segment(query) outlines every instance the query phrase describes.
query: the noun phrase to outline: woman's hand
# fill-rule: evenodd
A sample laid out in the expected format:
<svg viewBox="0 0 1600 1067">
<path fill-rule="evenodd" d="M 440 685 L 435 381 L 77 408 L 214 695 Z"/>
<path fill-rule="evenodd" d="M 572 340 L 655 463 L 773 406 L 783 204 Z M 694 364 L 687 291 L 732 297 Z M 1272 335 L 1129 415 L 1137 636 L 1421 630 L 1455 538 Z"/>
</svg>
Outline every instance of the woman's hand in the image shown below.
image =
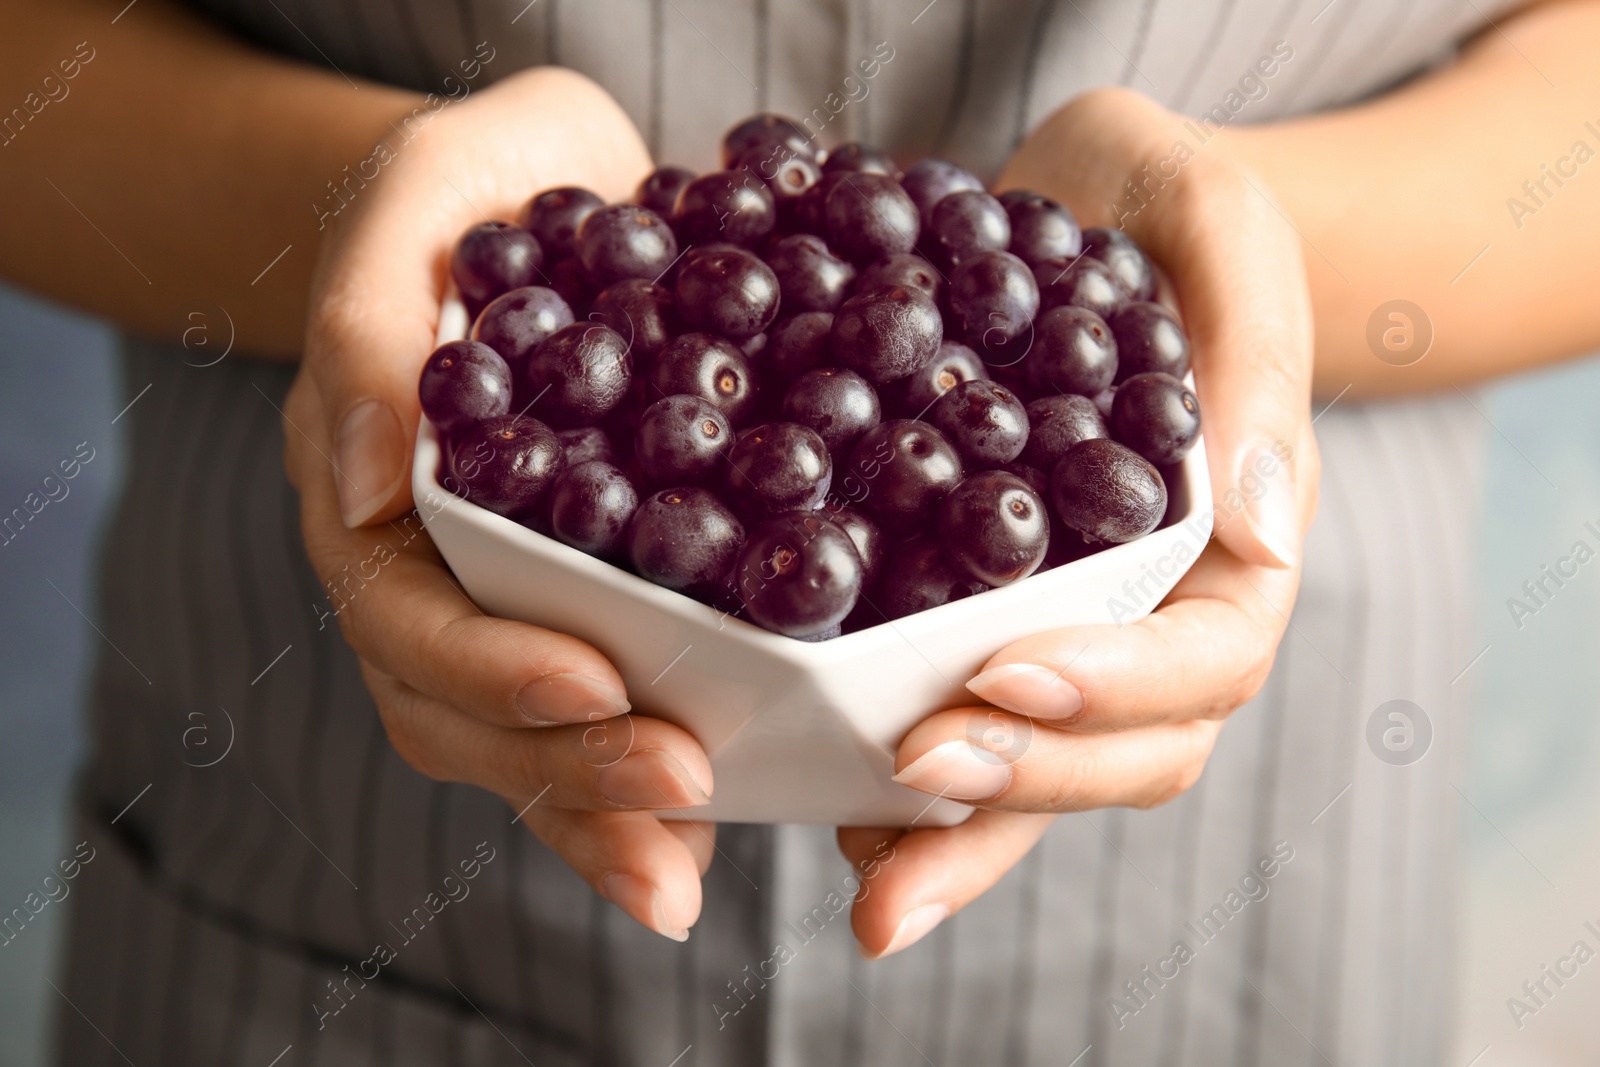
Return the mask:
<svg viewBox="0 0 1600 1067">
<path fill-rule="evenodd" d="M 1320 466 L 1310 424 L 1312 321 L 1299 238 L 1260 180 L 1225 158 L 1219 145 L 1197 145 L 1181 119 L 1131 91 L 1100 90 L 1079 98 L 1048 119 L 1019 150 L 1000 179 L 999 188 L 1033 188 L 1070 206 L 1086 226 L 1121 224 L 1166 272 L 1190 337 L 1215 504 L 1215 537 L 1156 612 L 1136 624 L 1079 626 L 1033 635 L 997 652 L 966 686 L 990 706 L 939 711 L 912 729 L 896 755 L 897 780 L 928 793 L 973 802 L 980 810 L 961 826 L 945 829 L 840 829 L 839 847 L 854 864 L 869 863 L 887 840 L 895 847 L 855 906 L 852 921 L 863 954 L 873 958 L 903 949 L 998 881 L 1037 841 L 1056 814 L 1117 805 L 1151 808 L 1181 794 L 1199 778 L 1225 717 L 1256 694 L 1267 677 L 1297 593 L 1302 540 L 1314 512 Z M 1140 199 L 1130 195 L 1128 182 L 1146 182 Z"/>
<path fill-rule="evenodd" d="M 659 720 L 633 716 L 619 675 L 595 649 L 572 637 L 482 614 L 458 587 L 427 538 L 417 536 L 410 489 L 411 456 L 419 417 L 417 378 L 433 344 L 451 244 L 463 229 L 487 218 L 508 218 L 539 189 L 573 183 L 620 201 L 650 168 L 648 154 L 628 119 L 603 91 L 576 74 L 549 69 L 524 72 L 440 110 L 408 144 L 398 124 L 390 158 L 338 216 L 323 242 L 302 368 L 285 405 L 286 464 L 302 499 L 302 527 L 311 560 L 330 592 L 344 636 L 361 658 L 363 674 L 395 749 L 418 771 L 438 779 L 470 782 L 504 796 L 531 829 L 603 895 L 650 928 L 681 941 L 700 913 L 700 874 L 711 860 L 713 827 L 691 823 L 662 823 L 651 810 L 703 805 L 712 788 L 708 758 L 687 732 Z"/>
</svg>

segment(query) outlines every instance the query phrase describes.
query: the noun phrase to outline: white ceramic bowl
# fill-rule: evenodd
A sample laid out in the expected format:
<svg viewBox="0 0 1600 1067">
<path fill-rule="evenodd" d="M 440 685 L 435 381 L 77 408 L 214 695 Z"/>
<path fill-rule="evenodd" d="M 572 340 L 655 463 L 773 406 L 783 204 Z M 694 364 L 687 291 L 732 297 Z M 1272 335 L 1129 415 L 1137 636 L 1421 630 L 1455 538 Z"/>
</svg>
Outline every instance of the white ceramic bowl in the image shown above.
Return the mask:
<svg viewBox="0 0 1600 1067">
<path fill-rule="evenodd" d="M 425 418 L 419 432 L 413 471 L 413 490 L 428 531 L 466 591 L 485 612 L 576 635 L 597 647 L 619 670 L 635 710 L 677 723 L 697 737 L 711 758 L 715 779 L 712 803 L 682 815 L 714 821 L 851 825 L 954 825 L 970 815 L 971 807 L 893 783 L 893 751 L 911 726 L 935 710 L 978 704 L 963 685 L 995 651 L 1028 634 L 1068 625 L 1129 622 L 1144 616 L 1178 580 L 1210 537 L 1212 509 L 1203 442 L 1186 458 L 1180 483 L 1169 485 L 1172 521 L 1149 535 L 1004 587 L 833 640 L 809 644 L 770 632 L 675 593 L 458 498 L 438 485 L 439 441 Z M 439 343 L 466 335 L 466 311 L 452 298 L 441 315 Z"/>
</svg>

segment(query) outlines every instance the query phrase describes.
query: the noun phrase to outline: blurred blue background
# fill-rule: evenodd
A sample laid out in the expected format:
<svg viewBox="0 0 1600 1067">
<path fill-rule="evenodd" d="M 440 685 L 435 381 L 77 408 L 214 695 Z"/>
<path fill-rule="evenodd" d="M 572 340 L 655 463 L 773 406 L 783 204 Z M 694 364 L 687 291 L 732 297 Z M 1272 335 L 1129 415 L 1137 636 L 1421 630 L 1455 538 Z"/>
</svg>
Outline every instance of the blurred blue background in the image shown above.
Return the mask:
<svg viewBox="0 0 1600 1067">
<path fill-rule="evenodd" d="M 1583 524 L 1600 518 L 1600 361 L 1590 360 L 1499 384 L 1479 401 L 1490 424 L 1488 473 L 1479 525 L 1478 628 L 1488 649 L 1461 681 L 1472 688 L 1472 767 L 1463 789 L 1478 810 L 1462 809 L 1471 829 L 1460 959 L 1459 1063 L 1477 1066 L 1592 1064 L 1596 1046 L 1592 1020 L 1600 1015 L 1600 967 L 1587 967 L 1519 1031 L 1509 1021 L 1505 1000 L 1580 937 L 1585 919 L 1600 925 L 1600 720 L 1595 713 L 1600 684 L 1600 558 L 1589 564 L 1518 630 L 1505 602 L 1581 538 L 1600 546 Z M 82 751 L 80 707 L 89 667 L 101 640 L 82 615 L 95 616 L 92 556 L 116 489 L 123 450 L 114 420 L 123 401 L 105 328 L 0 285 L 0 515 L 8 513 L 84 440 L 97 450 L 62 502 L 49 504 L 0 554 L 0 902 L 6 911 L 24 898 L 71 848 L 65 812 L 72 771 Z M 49 1024 L 60 1004 L 50 987 L 65 911 L 53 905 L 0 953 L 0 1064 L 31 1067 L 45 1062 Z"/>
</svg>

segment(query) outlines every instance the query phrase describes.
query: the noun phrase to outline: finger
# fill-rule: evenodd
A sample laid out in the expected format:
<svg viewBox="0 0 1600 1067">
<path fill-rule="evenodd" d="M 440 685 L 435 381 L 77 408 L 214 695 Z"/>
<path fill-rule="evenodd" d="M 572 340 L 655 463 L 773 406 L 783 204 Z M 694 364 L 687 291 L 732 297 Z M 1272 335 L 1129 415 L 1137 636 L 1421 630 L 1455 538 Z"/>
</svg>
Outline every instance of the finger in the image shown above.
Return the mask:
<svg viewBox="0 0 1600 1067">
<path fill-rule="evenodd" d="M 684 941 L 700 914 L 702 897 L 699 860 L 678 832 L 648 813 L 607 813 L 564 810 L 539 804 L 524 813 L 523 822 L 601 895 L 649 929 L 677 941 Z"/>
<path fill-rule="evenodd" d="M 695 860 L 700 875 L 704 877 L 716 853 L 716 824 L 712 822 L 684 820 L 662 820 L 662 825 L 688 847 Z"/>
<path fill-rule="evenodd" d="M 1071 627 L 1030 635 L 997 652 L 966 686 L 976 696 L 1000 708 L 1076 731 L 1105 731 L 1224 716 L 1253 697 L 1267 678 L 1274 651 L 1287 625 L 1297 589 L 1293 572 L 1247 564 L 1218 546 L 1209 547 L 1157 611 L 1134 624 Z"/>
<path fill-rule="evenodd" d="M 900 831 L 841 827 L 838 836 L 840 848 L 858 869 L 865 869 L 850 918 L 861 956 L 872 961 L 900 951 L 924 937 L 940 923 L 989 889 L 1035 845 L 1055 816 L 979 811 L 957 827 Z"/>
<path fill-rule="evenodd" d="M 1147 808 L 1162 804 L 1190 788 L 1204 770 L 1221 723 L 1204 719 L 1098 734 L 1069 733 L 996 709 L 954 709 L 934 714 L 914 727 L 897 751 L 895 781 L 933 795 L 972 803 L 993 810 L 1032 812 L 1070 812 L 1110 806 Z"/>
<path fill-rule="evenodd" d="M 663 721 L 630 715 L 607 719 L 588 725 L 557 726 L 537 730 L 504 728 L 480 722 L 365 665 L 364 678 L 377 699 L 381 718 L 395 750 L 418 771 L 434 779 L 472 783 L 509 799 L 568 808 L 605 811 L 699 807 L 708 802 L 712 785 L 711 767 L 702 749 L 686 731 Z"/>
</svg>

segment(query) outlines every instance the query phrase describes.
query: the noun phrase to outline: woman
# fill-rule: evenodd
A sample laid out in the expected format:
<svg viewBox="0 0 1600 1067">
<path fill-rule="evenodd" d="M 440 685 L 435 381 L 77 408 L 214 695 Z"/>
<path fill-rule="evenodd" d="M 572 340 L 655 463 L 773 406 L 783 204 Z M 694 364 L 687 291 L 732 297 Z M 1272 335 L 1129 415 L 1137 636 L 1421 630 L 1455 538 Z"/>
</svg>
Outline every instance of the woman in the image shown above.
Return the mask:
<svg viewBox="0 0 1600 1067">
<path fill-rule="evenodd" d="M 62 1062 L 670 1064 L 1436 1062 L 1448 1051 L 1458 677 L 1470 658 L 1460 598 L 1480 417 L 1456 384 L 1586 350 L 1600 333 L 1579 260 L 1600 213 L 1600 191 L 1540 169 L 1585 132 L 1600 8 L 1577 1 L 1514 11 L 1424 0 L 1394 7 L 1245 0 L 1186 8 L 1039 3 L 636 3 L 215 0 L 194 4 L 9 3 L 5 98 L 25 101 L 5 131 L 6 277 L 160 339 L 127 342 L 131 484 L 106 549 L 95 758 L 83 781 L 82 832 L 97 852 L 80 876 L 60 1031 Z M 1003 187 L 1031 187 L 1067 202 L 1087 224 L 1122 224 L 1168 272 L 1194 342 L 1219 514 L 1219 534 L 1190 575 L 1146 623 L 1041 634 L 1000 652 L 970 688 L 1034 729 L 1027 758 L 1001 767 L 966 748 L 964 713 L 933 714 L 902 743 L 896 766 L 917 789 L 973 800 L 982 811 L 956 830 L 768 828 L 657 821 L 714 790 L 706 755 L 580 641 L 478 614 L 404 525 L 417 370 L 431 343 L 449 241 L 475 220 L 509 216 L 537 189 L 573 183 L 624 199 L 656 158 L 708 169 L 722 128 L 765 108 L 813 116 L 821 138 L 948 155 Z M 1419 763 L 1367 741 L 1368 720 L 1389 699 L 1413 700 L 1431 721 L 1433 752 Z M 384 544 L 397 554 L 336 613 L 323 588 Z M 852 869 L 866 878 L 845 930 L 828 901 Z M 636 740 L 621 764 L 595 750 L 614 736 L 595 721 Z M 1427 389 L 1440 399 L 1359 405 L 1356 399 Z M 1316 527 L 1320 444 L 1329 475 Z"/>
</svg>

